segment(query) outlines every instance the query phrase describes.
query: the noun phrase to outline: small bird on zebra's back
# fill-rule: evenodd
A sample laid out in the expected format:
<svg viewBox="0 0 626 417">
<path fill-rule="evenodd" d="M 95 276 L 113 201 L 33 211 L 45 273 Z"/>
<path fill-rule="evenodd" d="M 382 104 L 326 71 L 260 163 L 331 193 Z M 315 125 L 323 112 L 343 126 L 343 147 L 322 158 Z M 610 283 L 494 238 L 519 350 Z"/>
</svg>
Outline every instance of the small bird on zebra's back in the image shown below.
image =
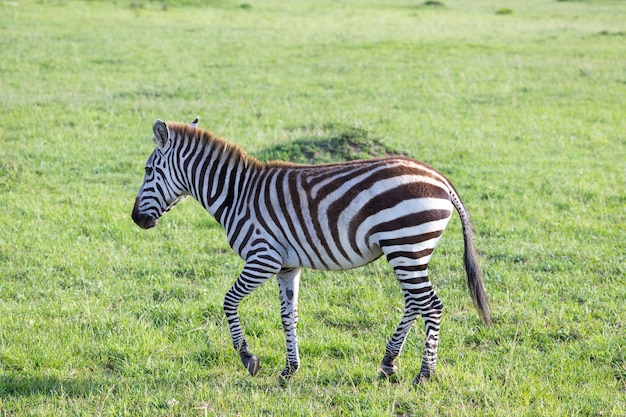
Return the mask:
<svg viewBox="0 0 626 417">
<path fill-rule="evenodd" d="M 470 294 L 477 310 L 487 325 L 492 323 L 489 302 L 484 288 L 475 248 L 469 215 L 452 183 L 434 168 L 416 160 L 401 156 L 318 165 L 301 165 L 282 162 L 261 162 L 245 153 L 238 147 L 197 126 L 197 118 L 191 125 L 157 120 L 153 127 L 156 148 L 146 162 L 144 180 L 135 201 L 131 218 L 142 228 L 154 228 L 162 215 L 188 196 L 192 196 L 224 227 L 230 246 L 245 262 L 243 269 L 225 296 L 223 305 L 234 347 L 250 374 L 255 375 L 259 368 L 259 358 L 251 353 L 239 321 L 238 308 L 241 300 L 273 276 L 277 276 L 281 306 L 281 316 L 286 339 L 286 366 L 279 376 L 282 383 L 291 378 L 300 366 L 296 329 L 298 318 L 298 294 L 301 268 L 324 270 L 343 270 L 364 265 L 384 255 L 391 266 L 404 295 L 404 315 L 387 344 L 381 365 L 381 376 L 387 377 L 397 372 L 395 361 L 415 320 L 421 315 L 426 331 L 421 369 L 413 383 L 427 380 L 435 373 L 440 326 L 443 305 L 429 281 L 428 263 L 454 210 L 459 213 L 464 241 L 464 261 Z"/>
</svg>

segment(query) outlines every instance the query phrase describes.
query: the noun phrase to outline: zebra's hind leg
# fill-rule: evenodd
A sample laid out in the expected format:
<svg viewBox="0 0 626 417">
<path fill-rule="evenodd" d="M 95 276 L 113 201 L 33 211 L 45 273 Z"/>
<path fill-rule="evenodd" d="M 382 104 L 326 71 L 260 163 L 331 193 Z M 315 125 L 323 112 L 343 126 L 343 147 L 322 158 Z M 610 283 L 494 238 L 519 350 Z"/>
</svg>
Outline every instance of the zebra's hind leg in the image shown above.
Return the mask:
<svg viewBox="0 0 626 417">
<path fill-rule="evenodd" d="M 395 359 L 399 356 L 408 334 L 419 313 L 412 301 L 410 293 L 405 290 L 404 293 L 404 300 L 405 304 L 403 317 L 391 339 L 387 343 L 384 357 L 381 364 L 381 373 L 380 375 L 383 379 L 389 377 L 396 373 L 398 368 L 394 363 Z"/>
<path fill-rule="evenodd" d="M 441 316 L 442 316 L 443 304 L 432 288 L 427 295 L 419 303 L 419 307 L 425 326 L 426 333 L 425 338 L 425 344 L 420 374 L 414 379 L 413 384 L 418 384 L 427 380 L 435 374 L 437 361 L 437 353 Z"/>
<path fill-rule="evenodd" d="M 381 375 L 386 376 L 391 375 L 397 371 L 394 361 L 400 353 L 408 333 L 418 315 L 422 315 L 426 328 L 425 346 L 420 373 L 412 383 L 416 384 L 429 379 L 435 372 L 436 368 L 439 333 L 443 304 L 437 296 L 434 291 L 428 277 L 428 262 L 433 249 L 415 253 L 424 254 L 419 264 L 405 253 L 401 255 L 391 252 L 387 254 L 387 259 L 393 267 L 397 279 L 404 293 L 404 315 L 393 336 L 387 345 L 386 352 L 381 365 L 382 371 Z"/>
<path fill-rule="evenodd" d="M 298 319 L 298 315 L 297 311 L 300 274 L 300 268 L 282 269 L 277 275 L 277 279 L 279 287 L 281 304 L 281 315 L 286 341 L 287 356 L 285 369 L 281 372 L 279 380 L 284 385 L 296 372 L 300 366 L 300 362 L 298 348 L 296 331 Z"/>
</svg>

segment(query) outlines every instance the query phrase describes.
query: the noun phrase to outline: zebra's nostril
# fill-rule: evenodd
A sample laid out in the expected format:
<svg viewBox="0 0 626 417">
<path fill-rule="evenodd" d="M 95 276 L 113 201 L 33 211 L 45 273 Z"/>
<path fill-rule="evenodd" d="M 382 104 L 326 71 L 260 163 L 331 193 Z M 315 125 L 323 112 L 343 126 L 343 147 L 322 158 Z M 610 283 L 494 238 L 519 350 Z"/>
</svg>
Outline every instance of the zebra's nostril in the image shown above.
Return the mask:
<svg viewBox="0 0 626 417">
<path fill-rule="evenodd" d="M 150 215 L 145 214 L 140 212 L 139 207 L 139 199 L 137 198 L 134 206 L 133 211 L 131 216 L 134 222 L 139 226 L 145 229 L 153 228 L 157 223 L 157 219 Z"/>
<path fill-rule="evenodd" d="M 132 220 L 139 226 L 144 229 L 148 229 L 156 226 L 158 220 L 153 217 L 154 216 L 138 213 L 134 212 L 133 210 Z"/>
</svg>

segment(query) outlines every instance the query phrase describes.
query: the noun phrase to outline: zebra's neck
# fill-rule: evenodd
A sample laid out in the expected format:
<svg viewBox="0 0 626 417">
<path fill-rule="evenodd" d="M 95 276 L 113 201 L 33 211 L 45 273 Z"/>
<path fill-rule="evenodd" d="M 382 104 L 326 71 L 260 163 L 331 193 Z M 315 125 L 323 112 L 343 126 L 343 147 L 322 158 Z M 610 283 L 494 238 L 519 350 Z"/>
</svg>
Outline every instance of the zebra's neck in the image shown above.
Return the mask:
<svg viewBox="0 0 626 417">
<path fill-rule="evenodd" d="M 178 143 L 177 156 L 180 168 L 178 171 L 185 188 L 190 195 L 200 202 L 205 209 L 225 228 L 231 223 L 238 203 L 245 190 L 248 180 L 253 173 L 262 170 L 262 165 L 256 160 L 248 156 L 236 146 L 231 145 L 220 139 L 213 137 L 207 132 L 200 131 L 197 135 L 183 135 Z"/>
</svg>

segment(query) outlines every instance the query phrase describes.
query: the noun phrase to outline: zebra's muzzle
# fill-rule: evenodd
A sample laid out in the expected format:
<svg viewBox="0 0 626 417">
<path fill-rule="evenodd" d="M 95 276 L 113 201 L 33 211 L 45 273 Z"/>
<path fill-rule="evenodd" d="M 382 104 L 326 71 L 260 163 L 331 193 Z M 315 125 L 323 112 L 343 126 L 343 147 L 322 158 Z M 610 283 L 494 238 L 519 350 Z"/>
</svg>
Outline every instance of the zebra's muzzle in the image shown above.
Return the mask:
<svg viewBox="0 0 626 417">
<path fill-rule="evenodd" d="M 140 212 L 139 207 L 139 199 L 137 198 L 135 202 L 134 208 L 131 216 L 134 222 L 139 226 L 144 229 L 148 229 L 156 226 L 157 222 L 157 219 L 151 215 Z"/>
</svg>

